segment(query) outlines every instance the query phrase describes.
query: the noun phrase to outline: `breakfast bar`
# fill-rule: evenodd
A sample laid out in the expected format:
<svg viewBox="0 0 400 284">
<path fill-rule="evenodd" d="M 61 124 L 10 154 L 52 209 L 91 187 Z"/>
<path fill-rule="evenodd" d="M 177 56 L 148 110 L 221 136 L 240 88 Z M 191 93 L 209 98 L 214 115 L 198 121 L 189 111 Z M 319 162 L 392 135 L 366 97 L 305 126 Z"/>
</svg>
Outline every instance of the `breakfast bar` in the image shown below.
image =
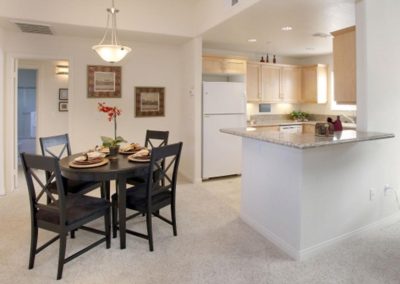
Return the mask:
<svg viewBox="0 0 400 284">
<path fill-rule="evenodd" d="M 221 129 L 222 132 L 242 137 L 242 182 L 240 218 L 296 260 L 301 260 L 338 241 L 366 228 L 371 225 L 370 221 L 376 214 L 370 207 L 369 191 L 376 175 L 382 173 L 382 164 L 386 159 L 380 155 L 380 150 L 389 141 L 382 139 L 393 138 L 393 134 L 347 130 L 335 132 L 333 136 L 317 136 L 313 134 L 293 133 L 285 133 L 248 127 L 249 128 Z"/>
</svg>

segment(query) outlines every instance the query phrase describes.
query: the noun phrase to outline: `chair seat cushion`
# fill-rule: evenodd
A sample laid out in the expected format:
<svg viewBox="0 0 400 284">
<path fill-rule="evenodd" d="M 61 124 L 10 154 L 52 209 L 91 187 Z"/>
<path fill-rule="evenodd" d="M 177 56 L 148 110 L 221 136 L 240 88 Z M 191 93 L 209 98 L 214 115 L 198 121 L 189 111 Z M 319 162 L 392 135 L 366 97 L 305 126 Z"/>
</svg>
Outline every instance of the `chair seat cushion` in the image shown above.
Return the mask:
<svg viewBox="0 0 400 284">
<path fill-rule="evenodd" d="M 141 211 L 145 211 L 147 207 L 146 192 L 146 184 L 141 184 L 131 188 L 129 188 L 126 193 L 126 207 L 130 209 Z M 160 187 L 159 189 L 153 190 L 152 202 L 152 206 L 153 210 L 157 210 L 171 203 L 171 199 L 172 195 L 171 191 L 168 189 L 164 189 Z M 112 197 L 113 200 L 117 200 L 117 194 L 113 194 Z"/>
<path fill-rule="evenodd" d="M 110 202 L 103 199 L 79 194 L 70 194 L 65 196 L 66 206 L 66 223 L 67 225 L 75 223 L 87 218 L 100 212 L 107 210 L 110 206 Z M 56 211 L 53 211 L 43 209 L 39 209 L 37 213 L 37 219 L 43 221 L 55 224 L 59 224 L 59 213 Z M 48 205 L 50 206 L 54 206 L 57 211 L 58 205 L 58 201 L 55 202 Z"/>
<path fill-rule="evenodd" d="M 97 182 L 83 181 L 75 180 L 65 179 L 66 183 L 66 191 L 69 193 L 85 193 L 90 191 L 96 188 L 101 186 L 101 183 Z M 58 192 L 57 191 L 55 181 L 49 185 L 49 190 L 54 193 Z"/>
</svg>

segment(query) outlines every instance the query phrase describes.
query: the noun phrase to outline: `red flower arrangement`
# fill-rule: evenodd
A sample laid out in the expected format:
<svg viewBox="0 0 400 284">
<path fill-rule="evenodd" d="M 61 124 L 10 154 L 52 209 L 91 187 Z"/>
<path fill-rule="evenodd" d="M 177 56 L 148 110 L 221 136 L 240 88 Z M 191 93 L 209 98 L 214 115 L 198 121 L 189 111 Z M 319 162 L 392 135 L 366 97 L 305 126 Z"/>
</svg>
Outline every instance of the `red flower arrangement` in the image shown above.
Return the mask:
<svg viewBox="0 0 400 284">
<path fill-rule="evenodd" d="M 114 122 L 114 139 L 110 137 L 101 136 L 102 142 L 103 142 L 103 146 L 108 147 L 114 147 L 118 145 L 118 144 L 122 142 L 126 142 L 121 136 L 117 136 L 117 116 L 121 115 L 122 110 L 116 107 L 116 106 L 113 107 L 107 106 L 104 101 L 103 103 L 98 103 L 98 110 L 101 112 L 107 113 L 108 119 L 111 123 L 112 119 Z"/>
</svg>

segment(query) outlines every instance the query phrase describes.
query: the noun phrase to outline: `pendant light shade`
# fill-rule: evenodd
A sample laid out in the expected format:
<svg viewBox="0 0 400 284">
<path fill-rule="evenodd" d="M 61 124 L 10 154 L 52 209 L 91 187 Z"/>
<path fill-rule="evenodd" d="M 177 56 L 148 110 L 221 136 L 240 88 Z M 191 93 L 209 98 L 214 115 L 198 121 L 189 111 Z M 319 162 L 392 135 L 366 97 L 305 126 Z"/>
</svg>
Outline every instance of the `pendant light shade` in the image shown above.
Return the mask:
<svg viewBox="0 0 400 284">
<path fill-rule="evenodd" d="M 99 44 L 92 47 L 104 61 L 111 63 L 117 62 L 123 59 L 131 50 L 131 48 L 123 45 L 119 44 L 117 36 L 116 14 L 120 11 L 114 8 L 114 0 L 112 0 L 112 8 L 107 9 L 107 24 L 105 32 L 103 37 Z M 110 30 L 111 30 L 110 40 L 109 43 L 105 43 Z M 110 17 L 111 19 L 111 29 L 110 26 Z"/>
</svg>

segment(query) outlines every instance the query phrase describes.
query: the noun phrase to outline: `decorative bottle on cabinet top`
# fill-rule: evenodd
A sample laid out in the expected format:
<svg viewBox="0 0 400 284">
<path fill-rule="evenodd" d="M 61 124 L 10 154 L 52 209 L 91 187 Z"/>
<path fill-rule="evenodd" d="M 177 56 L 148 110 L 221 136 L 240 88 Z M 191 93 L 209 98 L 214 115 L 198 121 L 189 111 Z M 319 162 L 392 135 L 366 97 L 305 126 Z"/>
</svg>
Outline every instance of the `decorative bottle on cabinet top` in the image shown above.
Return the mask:
<svg viewBox="0 0 400 284">
<path fill-rule="evenodd" d="M 260 62 L 265 62 L 264 59 L 264 57 L 262 55 Z"/>
</svg>

